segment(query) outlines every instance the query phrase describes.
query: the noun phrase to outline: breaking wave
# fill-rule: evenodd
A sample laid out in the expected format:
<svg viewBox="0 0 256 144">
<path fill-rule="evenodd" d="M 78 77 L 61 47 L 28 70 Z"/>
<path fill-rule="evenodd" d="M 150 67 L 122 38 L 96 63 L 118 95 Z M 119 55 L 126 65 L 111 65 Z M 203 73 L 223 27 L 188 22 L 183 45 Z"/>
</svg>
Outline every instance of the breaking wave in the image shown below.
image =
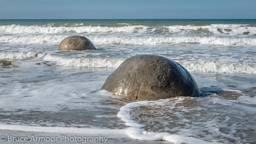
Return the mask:
<svg viewBox="0 0 256 144">
<path fill-rule="evenodd" d="M 48 54 L 42 59 L 45 61 L 53 62 L 57 64 L 58 65 L 70 67 L 90 68 L 114 68 L 119 66 L 123 61 L 124 60 L 116 59 L 111 59 L 93 58 L 65 58 L 58 56 Z"/>
<path fill-rule="evenodd" d="M 150 46 L 159 45 L 168 45 L 189 44 L 196 44 L 213 45 L 234 46 L 256 46 L 256 39 L 254 38 L 232 38 L 210 37 L 149 37 L 145 36 L 141 37 L 117 36 L 88 36 L 89 39 L 96 45 L 121 45 L 119 44 L 126 45 L 146 45 Z M 0 43 L 19 44 L 59 44 L 60 41 L 66 37 L 66 36 L 55 35 L 51 36 L 47 35 L 40 35 L 38 36 L 0 36 Z"/>
<path fill-rule="evenodd" d="M 60 66 L 68 67 L 87 68 L 116 68 L 126 59 L 104 58 L 70 58 L 56 55 L 52 54 L 44 54 L 36 52 L 1 52 L 0 55 L 0 59 L 20 60 L 24 60 L 34 58 L 40 58 L 44 61 L 50 62 Z M 186 60 L 182 61 L 176 61 L 185 67 L 188 71 L 196 73 L 211 73 L 228 74 L 239 73 L 252 74 L 256 74 L 256 65 L 255 63 L 243 62 L 229 62 L 215 61 L 197 60 L 199 61 L 191 60 Z"/>
<path fill-rule="evenodd" d="M 162 33 L 169 34 L 192 34 L 196 35 L 200 34 L 211 34 L 215 35 L 234 36 L 245 36 L 256 35 L 256 27 L 246 24 L 213 24 L 209 25 L 200 26 L 194 25 L 176 25 L 158 26 L 136 25 L 120 25 L 115 26 L 85 25 L 80 25 L 68 26 L 62 25 L 58 26 L 46 25 L 32 25 L 28 26 L 22 25 L 6 25 L 0 26 L 0 33 L 7 34 L 37 34 L 35 33 L 44 34 L 50 34 L 73 33 L 149 33 L 164 34 Z"/>
</svg>

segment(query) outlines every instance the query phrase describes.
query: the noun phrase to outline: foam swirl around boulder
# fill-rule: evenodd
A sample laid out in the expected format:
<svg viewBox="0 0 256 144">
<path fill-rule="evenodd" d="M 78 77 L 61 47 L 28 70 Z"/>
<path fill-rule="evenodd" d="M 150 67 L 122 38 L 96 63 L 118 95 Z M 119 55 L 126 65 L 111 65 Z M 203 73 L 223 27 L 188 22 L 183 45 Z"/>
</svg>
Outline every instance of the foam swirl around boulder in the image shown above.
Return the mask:
<svg viewBox="0 0 256 144">
<path fill-rule="evenodd" d="M 103 86 L 102 89 L 106 90 L 114 94 L 118 95 L 125 96 L 132 100 L 155 100 L 173 97 L 180 96 L 186 96 L 197 97 L 200 93 L 197 85 L 193 78 L 187 70 L 179 64 L 171 60 L 161 56 L 153 55 L 137 55 L 126 60 L 108 77 Z"/>
<path fill-rule="evenodd" d="M 72 37 L 68 37 L 61 41 L 61 43 L 59 45 L 59 50 L 65 50 L 63 51 L 74 50 L 94 50 L 96 49 L 90 40 L 85 37 L 79 36 L 70 36 Z"/>
</svg>

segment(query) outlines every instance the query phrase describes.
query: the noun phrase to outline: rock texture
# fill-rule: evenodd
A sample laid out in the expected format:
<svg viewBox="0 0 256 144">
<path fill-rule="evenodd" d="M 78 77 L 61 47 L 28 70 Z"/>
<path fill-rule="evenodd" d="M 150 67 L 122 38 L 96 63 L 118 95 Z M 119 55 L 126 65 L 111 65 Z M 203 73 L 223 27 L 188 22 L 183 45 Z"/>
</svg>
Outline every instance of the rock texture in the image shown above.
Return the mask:
<svg viewBox="0 0 256 144">
<path fill-rule="evenodd" d="M 63 51 L 72 50 L 94 50 L 96 49 L 90 40 L 85 37 L 79 36 L 70 36 L 72 37 L 68 37 L 61 41 L 61 43 L 59 45 L 59 50 L 65 50 Z"/>
<path fill-rule="evenodd" d="M 178 96 L 188 96 L 197 97 L 200 93 L 196 83 L 193 78 L 188 71 L 179 64 L 171 60 L 161 56 L 151 55 L 139 55 L 127 59 L 108 77 L 103 86 L 102 89 L 106 90 L 114 94 L 118 95 L 125 96 L 132 100 L 154 100 L 168 98 Z"/>
</svg>

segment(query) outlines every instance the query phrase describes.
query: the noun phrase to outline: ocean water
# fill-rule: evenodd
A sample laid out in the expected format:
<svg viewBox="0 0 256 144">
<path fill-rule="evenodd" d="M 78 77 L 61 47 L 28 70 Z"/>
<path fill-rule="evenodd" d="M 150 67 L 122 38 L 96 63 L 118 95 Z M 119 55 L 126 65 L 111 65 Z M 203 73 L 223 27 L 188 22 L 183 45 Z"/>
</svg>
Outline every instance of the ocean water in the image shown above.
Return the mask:
<svg viewBox="0 0 256 144">
<path fill-rule="evenodd" d="M 58 136 L 62 134 L 85 136 L 104 136 L 108 138 L 107 143 L 173 143 L 177 144 L 234 143 L 256 143 L 256 25 L 256 20 L 0 20 L 0 141 L 8 142 L 7 135 L 20 136 L 28 135 Z M 130 102 L 120 96 L 116 96 L 106 91 L 100 89 L 107 77 L 126 59 L 137 54 L 157 54 L 175 60 L 186 68 L 193 76 L 202 92 L 202 97 L 197 98 L 179 97 L 155 101 L 148 101 Z M 98 50 L 92 51 L 73 51 L 63 52 L 58 50 L 58 45 L 63 38 L 74 35 L 85 36 L 91 40 Z"/>
</svg>

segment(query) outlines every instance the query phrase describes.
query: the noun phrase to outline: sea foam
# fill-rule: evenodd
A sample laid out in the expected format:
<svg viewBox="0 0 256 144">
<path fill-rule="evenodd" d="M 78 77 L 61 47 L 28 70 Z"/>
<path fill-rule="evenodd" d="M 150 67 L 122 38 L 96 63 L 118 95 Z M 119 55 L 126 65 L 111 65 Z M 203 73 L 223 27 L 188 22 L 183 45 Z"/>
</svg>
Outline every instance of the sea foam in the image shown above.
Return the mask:
<svg viewBox="0 0 256 144">
<path fill-rule="evenodd" d="M 189 25 L 182 25 L 166 26 L 164 27 L 168 28 L 170 33 L 183 33 L 181 34 L 202 33 L 200 34 L 206 33 L 210 34 L 211 33 L 216 35 L 229 36 L 234 36 L 255 35 L 256 33 L 256 27 L 253 27 L 247 24 L 212 24 L 210 25 L 199 26 Z"/>
<path fill-rule="evenodd" d="M 250 36 L 256 34 L 256 27 L 246 24 L 214 24 L 201 26 L 195 25 L 175 25 L 157 26 L 135 25 L 131 25 L 126 25 L 113 26 L 81 25 L 76 25 L 70 26 L 62 25 L 58 26 L 46 25 L 32 25 L 28 26 L 22 25 L 6 25 L 0 26 L 0 32 L 4 34 L 46 34 L 81 33 L 135 33 L 156 33 L 177 34 L 181 34 L 185 35 L 190 34 L 212 34 L 226 36 Z"/>
<path fill-rule="evenodd" d="M 58 65 L 70 67 L 90 68 L 115 68 L 119 66 L 123 61 L 124 60 L 119 59 L 115 59 L 93 58 L 66 58 L 54 55 L 48 54 L 42 59 L 45 61 L 53 62 L 57 64 Z"/>
<path fill-rule="evenodd" d="M 88 37 L 96 46 L 99 45 L 135 45 L 142 46 L 144 45 L 149 46 L 164 45 L 195 44 L 211 45 L 234 46 L 249 46 L 256 47 L 256 39 L 254 38 L 233 38 L 211 37 L 172 37 L 164 36 L 166 37 L 144 36 L 139 37 L 121 36 L 113 36 L 109 35 L 111 36 L 88 36 Z M 67 36 L 59 35 L 32 35 L 28 36 L 0 36 L 0 43 L 17 44 L 24 44 L 22 45 L 31 44 L 60 44 L 58 43 L 66 37 Z"/>
<path fill-rule="evenodd" d="M 60 66 L 68 67 L 87 68 L 116 68 L 126 59 L 102 58 L 70 58 L 62 56 L 60 56 L 52 54 L 46 54 L 35 52 L 0 52 L 0 59 L 19 60 L 24 60 L 34 58 L 40 58 L 44 61 L 50 62 Z M 241 73 L 248 74 L 256 74 L 256 63 L 244 62 L 212 61 L 208 60 L 204 60 L 200 59 L 201 60 L 178 60 L 177 62 L 184 66 L 188 71 L 196 73 L 208 73 L 229 74 Z"/>
<path fill-rule="evenodd" d="M 109 129 L 91 128 L 80 128 L 62 127 L 47 127 L 31 126 L 13 125 L 0 125 L 0 130 L 16 131 L 29 132 L 48 133 L 52 133 L 71 134 L 77 134 L 96 135 L 101 135 L 115 137 L 121 138 L 119 137 L 124 137 L 124 130 L 122 129 Z"/>
<path fill-rule="evenodd" d="M 36 52 L 0 52 L 0 59 L 4 59 L 15 60 L 22 60 L 38 57 L 43 57 L 44 55 L 44 54 Z"/>
<path fill-rule="evenodd" d="M 91 25 L 85 26 L 77 26 L 69 27 L 61 26 L 57 27 L 49 26 L 42 26 L 34 25 L 30 26 L 14 25 L 7 25 L 5 26 L 0 26 L 0 32 L 2 33 L 21 34 L 28 33 L 26 34 L 35 33 L 45 34 L 64 33 L 137 33 L 144 32 L 146 31 L 148 27 L 146 26 L 141 25 L 131 26 L 113 27 L 101 26 L 89 26 Z"/>
<path fill-rule="evenodd" d="M 224 74 L 241 73 L 252 74 L 256 74 L 256 64 L 252 63 L 221 62 L 215 61 L 206 61 L 200 60 L 196 61 L 192 61 L 186 60 L 188 61 L 178 61 L 178 63 L 182 64 L 188 71 L 198 73 L 217 73 Z M 116 68 L 125 60 L 123 59 L 113 59 L 107 58 L 109 59 L 103 58 L 65 58 L 58 56 L 47 54 L 43 59 L 44 61 L 48 61 L 56 63 L 57 65 L 69 67 L 78 67 L 83 68 L 81 67 L 88 68 Z"/>
<path fill-rule="evenodd" d="M 142 101 L 130 103 L 120 108 L 120 110 L 117 115 L 119 118 L 125 122 L 127 126 L 131 126 L 128 128 L 127 127 L 126 133 L 128 136 L 134 139 L 143 140 L 162 140 L 174 143 L 175 144 L 180 144 L 188 142 L 192 144 L 216 144 L 216 142 L 212 142 L 206 141 L 199 139 L 183 135 L 172 134 L 164 132 L 150 132 L 143 129 L 143 127 L 144 125 L 138 123 L 134 120 L 133 120 L 131 115 L 130 113 L 131 109 L 138 108 L 136 107 L 142 106 L 146 106 L 151 104 L 152 103 L 159 103 L 160 105 L 164 104 L 166 100 L 158 101 Z M 184 98 L 178 98 L 177 101 L 178 102 L 182 100 Z"/>
</svg>

